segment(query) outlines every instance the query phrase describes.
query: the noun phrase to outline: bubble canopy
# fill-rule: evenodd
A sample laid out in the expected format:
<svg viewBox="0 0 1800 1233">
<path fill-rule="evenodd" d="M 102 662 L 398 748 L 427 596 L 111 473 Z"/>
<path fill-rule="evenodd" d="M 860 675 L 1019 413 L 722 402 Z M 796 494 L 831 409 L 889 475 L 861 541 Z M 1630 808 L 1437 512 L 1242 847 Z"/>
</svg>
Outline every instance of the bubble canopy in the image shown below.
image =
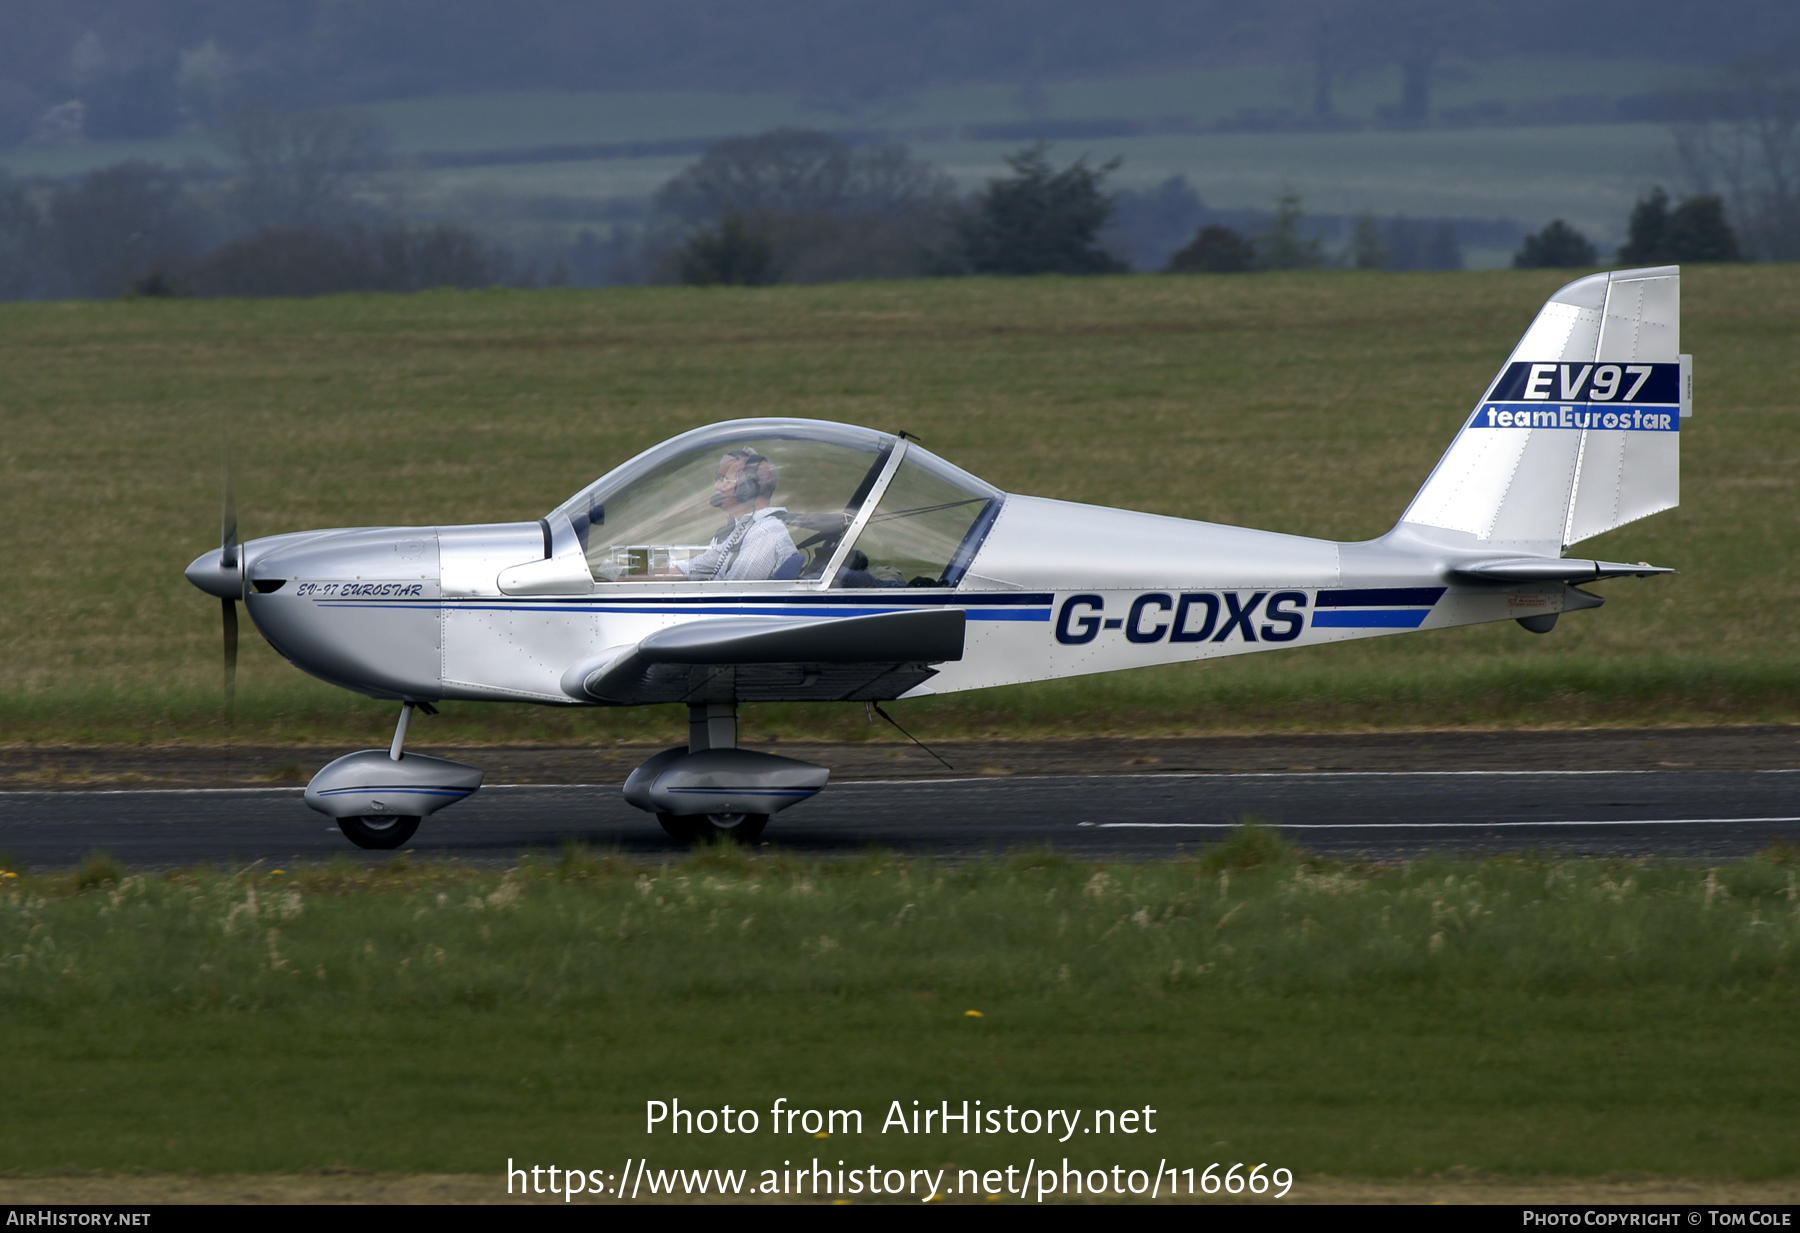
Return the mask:
<svg viewBox="0 0 1800 1233">
<path fill-rule="evenodd" d="M 558 508 L 576 532 L 596 584 L 760 582 L 782 587 L 871 589 L 957 586 L 1003 502 L 1005 494 L 903 438 L 849 425 L 803 419 L 747 419 L 713 424 L 669 439 L 611 471 Z"/>
</svg>

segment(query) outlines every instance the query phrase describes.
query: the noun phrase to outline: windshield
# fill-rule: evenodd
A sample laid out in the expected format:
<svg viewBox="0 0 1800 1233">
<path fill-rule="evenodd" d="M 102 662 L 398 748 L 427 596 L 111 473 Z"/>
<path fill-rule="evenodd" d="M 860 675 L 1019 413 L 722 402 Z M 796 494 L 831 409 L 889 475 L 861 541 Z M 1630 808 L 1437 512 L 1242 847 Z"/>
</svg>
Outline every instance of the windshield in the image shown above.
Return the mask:
<svg viewBox="0 0 1800 1233">
<path fill-rule="evenodd" d="M 597 582 L 674 581 L 778 581 L 816 579 L 822 574 L 856 511 L 867 498 L 893 446 L 894 438 L 865 429 L 805 420 L 745 420 L 719 424 L 684 434 L 631 460 L 561 507 L 580 537 L 591 573 Z"/>
<path fill-rule="evenodd" d="M 914 445 L 910 448 L 833 582 L 833 587 L 954 587 L 959 583 L 1003 499 L 1000 491 Z"/>
</svg>

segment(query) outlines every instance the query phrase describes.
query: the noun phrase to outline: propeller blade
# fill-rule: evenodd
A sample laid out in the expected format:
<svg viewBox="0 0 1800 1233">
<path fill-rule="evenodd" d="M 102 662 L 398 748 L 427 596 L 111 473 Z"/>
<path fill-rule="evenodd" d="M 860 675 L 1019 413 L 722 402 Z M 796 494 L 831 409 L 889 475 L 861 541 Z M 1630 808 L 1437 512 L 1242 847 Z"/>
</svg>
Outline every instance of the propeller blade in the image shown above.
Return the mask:
<svg viewBox="0 0 1800 1233">
<path fill-rule="evenodd" d="M 235 681 L 238 652 L 238 616 L 235 599 L 222 599 L 224 688 L 228 717 L 233 709 L 235 697 Z"/>
<path fill-rule="evenodd" d="M 223 482 L 221 565 L 228 570 L 238 566 L 238 537 L 237 518 L 232 487 L 228 436 L 222 435 L 222 460 Z M 232 627 L 235 628 L 235 618 L 232 618 Z"/>
</svg>

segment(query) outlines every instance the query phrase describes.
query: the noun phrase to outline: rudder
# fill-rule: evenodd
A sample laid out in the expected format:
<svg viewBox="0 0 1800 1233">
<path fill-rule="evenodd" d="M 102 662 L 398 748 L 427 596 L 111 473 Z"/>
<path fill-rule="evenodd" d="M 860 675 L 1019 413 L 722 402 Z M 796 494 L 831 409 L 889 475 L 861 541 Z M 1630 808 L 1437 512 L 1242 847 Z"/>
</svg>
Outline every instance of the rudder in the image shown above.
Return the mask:
<svg viewBox="0 0 1800 1233">
<path fill-rule="evenodd" d="M 1679 268 L 1670 266 L 1590 275 L 1564 286 L 1548 300 L 1486 394 L 1402 518 L 1401 524 L 1431 529 L 1466 545 L 1553 556 L 1573 544 L 1679 503 L 1679 421 L 1691 411 L 1691 366 L 1679 352 Z"/>
</svg>

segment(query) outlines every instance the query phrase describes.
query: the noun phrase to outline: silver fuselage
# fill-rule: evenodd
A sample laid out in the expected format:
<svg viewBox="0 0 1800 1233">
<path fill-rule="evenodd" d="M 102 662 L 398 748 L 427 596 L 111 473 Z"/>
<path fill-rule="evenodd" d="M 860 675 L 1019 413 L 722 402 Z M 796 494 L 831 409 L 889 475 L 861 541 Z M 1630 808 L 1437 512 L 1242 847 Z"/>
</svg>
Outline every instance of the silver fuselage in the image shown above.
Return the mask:
<svg viewBox="0 0 1800 1233">
<path fill-rule="evenodd" d="M 1599 602 L 1559 582 L 1497 585 L 1468 582 L 1455 569 L 1508 553 L 1472 537 L 1404 524 L 1378 541 L 1342 543 L 1009 494 L 960 585 L 953 588 L 864 591 L 825 588 L 818 582 L 594 582 L 566 521 L 317 531 L 246 542 L 244 602 L 259 631 L 287 660 L 316 677 L 373 697 L 435 702 L 450 699 L 581 705 L 564 684 L 567 670 L 671 625 L 741 616 L 842 617 L 934 607 L 960 608 L 968 621 L 964 657 L 895 696 L 917 696 L 1559 612 Z M 791 687 L 764 687 L 755 700 L 827 700 L 831 683 L 797 680 Z"/>
</svg>

